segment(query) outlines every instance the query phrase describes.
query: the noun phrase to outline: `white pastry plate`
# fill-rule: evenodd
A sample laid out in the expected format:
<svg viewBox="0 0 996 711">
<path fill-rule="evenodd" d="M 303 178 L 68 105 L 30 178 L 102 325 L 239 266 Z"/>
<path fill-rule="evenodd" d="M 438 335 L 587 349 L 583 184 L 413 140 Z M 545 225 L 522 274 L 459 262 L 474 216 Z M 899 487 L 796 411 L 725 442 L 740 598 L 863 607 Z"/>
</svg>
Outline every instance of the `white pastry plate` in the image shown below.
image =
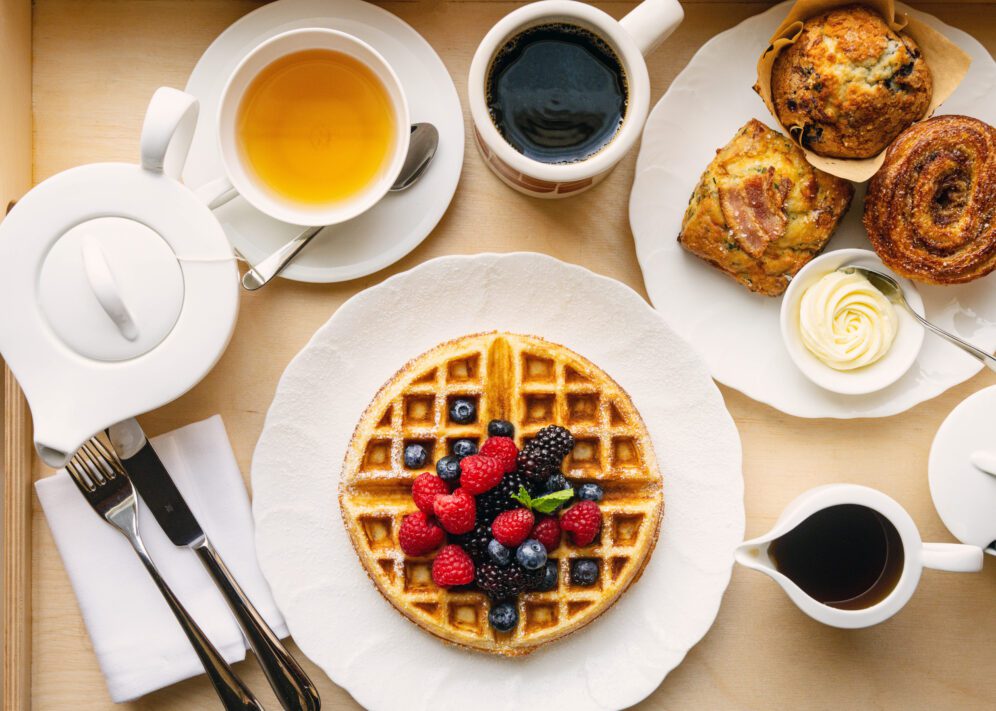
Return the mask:
<svg viewBox="0 0 996 711">
<path fill-rule="evenodd" d="M 650 694 L 711 626 L 730 577 L 734 550 L 745 531 L 740 439 L 719 392 L 699 358 L 635 292 L 620 283 L 540 254 L 514 254 L 440 257 L 364 291 L 342 306 L 291 362 L 280 381 L 252 461 L 253 506 L 259 561 L 298 646 L 365 708 L 428 710 L 544 708 L 580 711 L 628 707 Z M 663 475 L 665 506 L 659 542 L 642 576 L 609 611 L 577 633 L 521 659 L 498 658 L 446 645 L 398 614 L 369 581 L 351 545 L 340 516 L 337 494 L 341 464 L 354 427 L 374 394 L 408 360 L 448 339 L 491 329 L 538 335 L 571 348 L 606 370 L 630 394 L 652 437 Z"/>
<path fill-rule="evenodd" d="M 903 378 L 879 392 L 862 395 L 834 394 L 812 383 L 795 368 L 780 339 L 779 322 L 780 299 L 756 295 L 679 246 L 677 237 L 689 197 L 716 150 L 727 143 L 741 126 L 754 117 L 771 127 L 777 126 L 752 87 L 756 79 L 756 61 L 791 5 L 786 1 L 712 38 L 699 50 L 653 110 L 644 131 L 630 203 L 630 221 L 647 292 L 670 326 L 700 353 L 716 380 L 768 405 L 794 416 L 816 418 L 882 417 L 900 413 L 970 378 L 982 367 L 976 360 L 938 338 L 927 336 L 916 363 Z M 965 285 L 947 287 L 919 286 L 928 319 L 986 350 L 996 349 L 996 276 Z M 983 46 L 967 34 L 932 17 L 899 4 L 900 8 L 940 31 L 972 56 L 972 65 L 963 83 L 941 108 L 941 113 L 963 113 L 996 125 L 996 63 Z M 870 247 L 861 219 L 865 189 L 859 185 L 851 208 L 827 249 Z"/>
<path fill-rule="evenodd" d="M 224 31 L 201 56 L 188 81 L 186 91 L 196 96 L 201 102 L 199 120 L 182 178 L 195 188 L 223 174 L 216 134 L 216 117 L 219 95 L 231 71 L 248 52 L 263 40 L 293 28 L 320 27 L 342 30 L 367 42 L 383 55 L 400 78 L 414 122 L 431 122 L 439 130 L 440 142 L 434 160 L 418 183 L 404 192 L 391 193 L 362 216 L 324 230 L 280 276 L 303 282 L 339 282 L 367 275 L 398 261 L 420 244 L 442 218 L 454 194 L 461 171 L 464 152 L 464 122 L 458 95 L 446 66 L 425 39 L 401 19 L 383 9 L 360 0 L 278 0 L 247 14 Z M 250 263 L 256 263 L 298 234 L 302 228 L 275 220 L 256 210 L 240 197 L 215 211 L 233 245 Z"/>
</svg>

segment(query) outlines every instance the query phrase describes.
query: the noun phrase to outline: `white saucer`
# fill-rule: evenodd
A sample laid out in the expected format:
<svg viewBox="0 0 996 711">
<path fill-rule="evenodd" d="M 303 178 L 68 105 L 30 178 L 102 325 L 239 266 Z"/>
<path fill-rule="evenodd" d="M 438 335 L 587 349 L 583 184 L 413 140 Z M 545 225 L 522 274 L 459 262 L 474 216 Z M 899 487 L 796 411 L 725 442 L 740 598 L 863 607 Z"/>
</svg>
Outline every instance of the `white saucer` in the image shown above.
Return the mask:
<svg viewBox="0 0 996 711">
<path fill-rule="evenodd" d="M 472 708 L 476 711 L 541 708 L 601 711 L 632 706 L 650 694 L 710 628 L 731 575 L 734 551 L 745 531 L 741 450 L 736 428 L 704 364 L 639 295 L 619 282 L 540 254 L 517 253 L 442 257 L 395 276 L 355 296 L 342 306 L 292 361 L 280 380 L 252 460 L 253 509 L 260 565 L 299 648 L 366 708 L 437 711 Z M 341 464 L 356 423 L 376 391 L 408 360 L 448 339 L 491 329 L 538 335 L 569 347 L 601 367 L 628 392 L 651 434 L 663 477 L 665 505 L 659 540 L 641 578 L 600 618 L 579 631 L 522 659 L 499 658 L 446 645 L 403 617 L 377 591 L 358 560 L 342 523 L 337 495 Z M 411 314 L 433 315 L 411 328 Z"/>
<path fill-rule="evenodd" d="M 964 543 L 986 547 L 996 539 L 996 477 L 977 468 L 969 460 L 974 451 L 996 451 L 996 385 L 975 393 L 959 404 L 948 416 L 938 430 L 929 453 L 928 474 L 931 495 L 936 509 L 944 524 L 955 537 Z"/>
<path fill-rule="evenodd" d="M 644 131 L 630 201 L 630 222 L 648 296 L 672 327 L 699 352 L 718 381 L 792 416 L 816 418 L 884 417 L 900 413 L 970 378 L 982 367 L 978 361 L 938 337 L 928 336 L 915 363 L 901 379 L 880 391 L 859 396 L 834 393 L 817 386 L 795 368 L 780 341 L 779 313 L 781 299 L 756 295 L 682 248 L 676 241 L 688 199 L 717 148 L 726 144 L 751 117 L 774 127 L 772 116 L 754 91 L 757 58 L 791 5 L 786 1 L 712 38 L 698 51 L 652 111 Z M 918 285 L 929 321 L 986 350 L 996 349 L 996 277 L 992 276 L 961 286 Z M 966 114 L 996 125 L 996 62 L 977 40 L 929 15 L 897 3 L 897 7 L 941 32 L 970 55 L 973 62 L 962 84 L 943 105 L 939 113 Z M 827 249 L 870 248 L 861 220 L 865 188 L 858 185 L 853 202 Z"/>
<path fill-rule="evenodd" d="M 327 228 L 280 275 L 293 280 L 323 283 L 343 281 L 370 274 L 401 259 L 423 241 L 441 219 L 454 194 L 462 168 L 464 149 L 464 122 L 458 95 L 445 65 L 425 39 L 398 17 L 376 6 L 357 0 L 279 0 L 247 14 L 224 31 L 207 49 L 192 72 L 185 89 L 201 101 L 197 128 L 182 179 L 193 188 L 220 176 L 223 172 L 216 136 L 217 99 L 231 71 L 252 48 L 265 39 L 293 28 L 322 27 L 344 31 L 366 41 L 381 53 L 399 76 L 409 103 L 413 122 L 431 122 L 439 130 L 440 142 L 435 158 L 418 183 L 404 192 L 388 194 L 378 205 L 351 221 Z M 215 211 L 232 245 L 250 262 L 255 264 L 302 231 L 300 227 L 273 220 L 239 198 Z"/>
</svg>

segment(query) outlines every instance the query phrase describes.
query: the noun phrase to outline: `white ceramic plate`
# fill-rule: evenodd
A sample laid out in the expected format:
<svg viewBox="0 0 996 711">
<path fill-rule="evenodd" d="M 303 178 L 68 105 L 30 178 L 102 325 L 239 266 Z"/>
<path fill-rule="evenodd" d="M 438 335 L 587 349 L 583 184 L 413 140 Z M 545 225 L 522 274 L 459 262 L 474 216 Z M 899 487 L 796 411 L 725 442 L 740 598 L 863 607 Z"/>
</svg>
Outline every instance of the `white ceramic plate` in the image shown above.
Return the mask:
<svg viewBox="0 0 996 711">
<path fill-rule="evenodd" d="M 711 626 L 731 573 L 734 549 L 743 537 L 744 517 L 740 445 L 736 429 L 704 365 L 635 292 L 620 283 L 542 255 L 521 253 L 438 258 L 364 291 L 342 306 L 289 365 L 279 384 L 251 465 L 259 562 L 300 649 L 368 709 L 494 709 L 615 709 L 633 705 L 651 693 Z M 443 644 L 398 614 L 369 581 L 351 546 L 339 515 L 337 493 L 341 464 L 356 423 L 378 388 L 410 359 L 444 341 L 469 333 L 495 329 L 538 335 L 573 349 L 606 370 L 628 391 L 651 433 L 663 475 L 665 506 L 659 542 L 640 580 L 604 615 L 579 632 L 521 659 L 496 658 Z"/>
<path fill-rule="evenodd" d="M 195 67 L 185 90 L 199 98 L 201 105 L 197 128 L 183 175 L 186 184 L 197 187 L 223 174 L 216 134 L 217 101 L 228 76 L 241 59 L 261 41 L 293 28 L 314 27 L 337 29 L 360 38 L 380 52 L 397 73 L 409 103 L 412 122 L 432 122 L 440 133 L 440 142 L 435 158 L 417 184 L 403 192 L 388 194 L 381 202 L 356 219 L 325 229 L 279 276 L 306 282 L 339 282 L 370 274 L 401 259 L 423 241 L 441 219 L 454 194 L 462 168 L 464 149 L 464 122 L 458 96 L 447 69 L 432 47 L 411 27 L 388 11 L 359 0 L 279 0 L 249 13 L 225 30 L 208 48 Z M 274 220 L 238 198 L 215 211 L 233 245 L 250 263 L 257 263 L 298 234 L 303 228 Z"/>
<path fill-rule="evenodd" d="M 756 78 L 756 61 L 791 4 L 786 1 L 713 38 L 699 50 L 653 110 L 646 124 L 630 202 L 630 220 L 647 291 L 653 303 L 672 327 L 702 355 L 716 380 L 794 416 L 842 418 L 890 416 L 934 397 L 975 374 L 981 367 L 977 361 L 938 338 L 927 336 L 917 361 L 905 376 L 887 388 L 867 395 L 841 395 L 819 388 L 795 368 L 780 342 L 779 313 L 781 299 L 756 295 L 680 247 L 676 240 L 689 197 L 713 155 L 752 117 L 776 127 L 766 107 L 751 88 Z M 967 285 L 946 287 L 919 286 L 928 319 L 987 350 L 996 349 L 996 280 L 991 277 Z M 972 56 L 973 63 L 963 83 L 941 108 L 942 113 L 963 113 L 996 125 L 996 63 L 976 39 L 927 15 L 899 5 L 905 11 L 939 30 Z M 861 222 L 865 187 L 859 185 L 853 205 L 827 249 L 868 248 L 868 240 Z"/>
</svg>

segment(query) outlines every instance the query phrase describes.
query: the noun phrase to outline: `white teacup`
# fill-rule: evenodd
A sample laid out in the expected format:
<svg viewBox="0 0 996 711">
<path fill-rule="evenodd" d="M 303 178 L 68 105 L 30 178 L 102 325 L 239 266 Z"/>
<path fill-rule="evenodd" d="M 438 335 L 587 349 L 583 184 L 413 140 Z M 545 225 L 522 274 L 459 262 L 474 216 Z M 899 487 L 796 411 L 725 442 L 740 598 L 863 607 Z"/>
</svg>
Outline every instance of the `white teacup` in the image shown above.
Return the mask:
<svg viewBox="0 0 996 711">
<path fill-rule="evenodd" d="M 225 175 L 208 182 L 196 192 L 213 209 L 240 195 L 260 211 L 283 222 L 302 225 L 332 225 L 354 218 L 370 208 L 383 198 L 399 175 L 408 151 L 410 132 L 409 108 L 398 77 L 382 55 L 362 40 L 340 31 L 321 28 L 307 28 L 287 31 L 262 42 L 246 55 L 233 71 L 222 92 L 217 117 L 217 134 Z M 392 108 L 395 133 L 388 157 L 376 178 L 361 190 L 347 199 L 326 204 L 312 204 L 296 202 L 280 195 L 268 188 L 245 162 L 238 149 L 236 124 L 239 106 L 246 91 L 259 73 L 273 62 L 287 55 L 310 49 L 323 49 L 343 53 L 359 61 L 373 72 L 385 89 Z"/>
<path fill-rule="evenodd" d="M 927 568 L 955 572 L 976 572 L 982 568 L 983 550 L 976 546 L 948 543 L 924 543 L 911 517 L 895 500 L 880 491 L 856 484 L 832 484 L 815 488 L 804 493 L 787 506 L 771 531 L 760 537 L 744 542 L 736 551 L 736 562 L 764 573 L 779 583 L 793 602 L 805 613 L 824 624 L 842 628 L 863 628 L 880 623 L 897 613 L 909 600 L 916 588 L 923 569 Z M 769 554 L 769 548 L 774 541 L 794 529 L 817 512 L 841 504 L 856 504 L 873 510 L 892 523 L 899 535 L 903 554 L 902 568 L 894 585 L 879 602 L 859 609 L 843 609 L 819 602 L 804 591 L 792 580 L 777 569 Z"/>
<path fill-rule="evenodd" d="M 645 0 L 620 21 L 592 6 L 572 0 L 542 0 L 517 9 L 504 17 L 485 36 L 474 55 L 469 74 L 468 93 L 477 146 L 488 165 L 504 183 L 521 192 L 535 197 L 557 198 L 575 195 L 597 184 L 633 146 L 642 131 L 650 107 L 650 81 L 644 56 L 674 31 L 683 19 L 683 11 L 677 0 Z M 512 38 L 527 29 L 549 23 L 564 23 L 577 25 L 591 32 L 609 45 L 620 60 L 627 84 L 627 104 L 620 128 L 607 144 L 588 158 L 570 163 L 544 163 L 525 156 L 508 143 L 494 124 L 487 106 L 486 85 L 491 64 L 497 52 Z"/>
</svg>

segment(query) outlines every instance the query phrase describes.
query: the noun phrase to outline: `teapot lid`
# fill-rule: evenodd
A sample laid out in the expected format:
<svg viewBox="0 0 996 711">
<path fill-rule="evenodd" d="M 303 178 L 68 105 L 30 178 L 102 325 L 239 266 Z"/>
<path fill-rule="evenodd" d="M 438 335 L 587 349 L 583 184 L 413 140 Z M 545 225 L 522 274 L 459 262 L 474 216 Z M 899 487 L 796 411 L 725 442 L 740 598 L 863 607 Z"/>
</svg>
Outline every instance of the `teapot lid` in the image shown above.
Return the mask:
<svg viewBox="0 0 996 711">
<path fill-rule="evenodd" d="M 160 89 L 153 98 L 142 131 L 142 164 L 102 163 L 73 168 L 43 181 L 22 198 L 0 225 L 0 301 L 6 314 L 0 322 L 0 350 L 23 389 L 33 414 L 36 448 L 49 465 L 61 466 L 84 440 L 112 424 L 165 404 L 195 385 L 211 369 L 225 349 L 234 328 L 238 304 L 238 274 L 232 250 L 213 212 L 177 179 L 196 120 L 197 104 L 195 98 L 173 89 Z"/>
</svg>

